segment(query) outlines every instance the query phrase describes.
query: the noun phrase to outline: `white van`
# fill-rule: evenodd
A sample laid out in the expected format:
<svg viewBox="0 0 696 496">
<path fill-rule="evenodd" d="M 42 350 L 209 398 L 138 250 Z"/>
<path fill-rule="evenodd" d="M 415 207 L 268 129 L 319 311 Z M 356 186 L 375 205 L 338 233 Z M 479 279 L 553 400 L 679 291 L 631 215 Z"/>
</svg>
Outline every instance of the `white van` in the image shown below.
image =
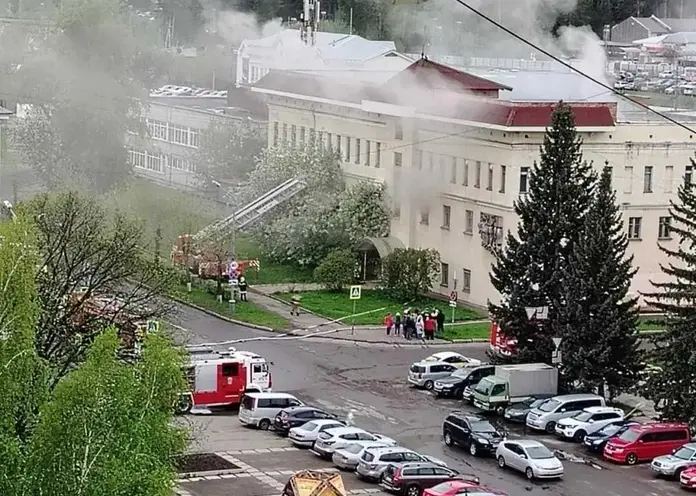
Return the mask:
<svg viewBox="0 0 696 496">
<path fill-rule="evenodd" d="M 303 405 L 303 403 L 291 394 L 274 392 L 251 392 L 245 394 L 241 402 L 238 415 L 239 421 L 243 424 L 260 428 L 267 431 L 272 425 L 273 420 L 278 413 L 283 409 L 290 407 Z"/>
<path fill-rule="evenodd" d="M 570 394 L 552 397 L 538 407 L 530 411 L 527 416 L 526 423 L 527 427 L 537 430 L 544 430 L 550 434 L 554 434 L 557 421 L 561 419 L 570 417 L 588 408 L 594 407 L 607 406 L 603 397 L 593 394 Z"/>
</svg>

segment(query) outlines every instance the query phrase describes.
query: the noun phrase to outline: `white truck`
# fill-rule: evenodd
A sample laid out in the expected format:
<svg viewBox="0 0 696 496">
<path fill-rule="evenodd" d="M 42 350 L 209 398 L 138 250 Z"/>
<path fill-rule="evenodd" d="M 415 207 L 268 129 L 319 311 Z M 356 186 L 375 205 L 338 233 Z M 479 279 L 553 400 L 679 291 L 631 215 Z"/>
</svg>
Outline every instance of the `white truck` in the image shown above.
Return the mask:
<svg viewBox="0 0 696 496">
<path fill-rule="evenodd" d="M 486 411 L 494 411 L 501 415 L 508 405 L 525 401 L 531 397 L 549 397 L 557 394 L 558 386 L 558 372 L 556 368 L 543 363 L 533 363 L 531 364 L 521 364 L 496 366 L 494 375 L 482 379 L 475 388 L 473 400 L 475 406 Z"/>
</svg>

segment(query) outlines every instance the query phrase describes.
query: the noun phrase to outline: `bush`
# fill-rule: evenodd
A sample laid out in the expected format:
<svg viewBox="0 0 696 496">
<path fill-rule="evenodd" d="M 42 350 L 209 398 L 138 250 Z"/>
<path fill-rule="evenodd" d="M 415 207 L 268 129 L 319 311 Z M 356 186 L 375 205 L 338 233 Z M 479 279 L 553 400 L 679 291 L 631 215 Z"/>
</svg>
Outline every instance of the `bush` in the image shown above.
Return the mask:
<svg viewBox="0 0 696 496">
<path fill-rule="evenodd" d="M 432 287 L 434 281 L 440 272 L 440 253 L 433 249 L 409 249 L 397 249 L 386 257 L 382 262 L 381 284 L 392 297 L 403 300 L 411 300 L 427 293 Z"/>
<path fill-rule="evenodd" d="M 322 284 L 327 290 L 337 292 L 342 291 L 344 287 L 354 281 L 354 277 L 357 260 L 354 252 L 348 249 L 343 249 L 331 251 L 314 271 L 314 277 L 315 281 Z"/>
</svg>

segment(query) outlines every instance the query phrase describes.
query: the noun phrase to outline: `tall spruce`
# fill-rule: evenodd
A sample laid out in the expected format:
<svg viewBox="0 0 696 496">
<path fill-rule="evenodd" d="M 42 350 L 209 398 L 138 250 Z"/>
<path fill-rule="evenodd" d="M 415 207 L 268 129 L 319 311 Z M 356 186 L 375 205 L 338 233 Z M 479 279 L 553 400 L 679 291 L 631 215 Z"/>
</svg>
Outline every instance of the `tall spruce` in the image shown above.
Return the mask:
<svg viewBox="0 0 696 496">
<path fill-rule="evenodd" d="M 490 313 L 505 335 L 518 341 L 517 361 L 549 362 L 554 348 L 552 338 L 555 333 L 553 322 L 557 313 L 555 309 L 562 297 L 567 256 L 574 246 L 582 227 L 585 216 L 591 204 L 596 177 L 591 165 L 584 161 L 581 152 L 582 142 L 577 133 L 571 108 L 561 101 L 553 113 L 551 127 L 547 129 L 541 150 L 540 161 L 533 166 L 529 178 L 529 190 L 515 202 L 515 210 L 519 218 L 517 235 L 508 234 L 506 246 L 498 255 L 491 272 L 491 282 L 501 296 L 501 305 L 490 304 Z M 527 316 L 526 307 L 549 306 L 549 319 L 542 321 L 530 321 Z"/>
<path fill-rule="evenodd" d="M 666 331 L 653 337 L 654 348 L 649 357 L 654 365 L 658 366 L 663 370 L 650 376 L 644 388 L 643 395 L 654 402 L 665 418 L 696 423 L 696 245 L 696 193 L 692 184 L 686 183 L 679 188 L 677 201 L 672 201 L 670 210 L 671 220 L 670 231 L 672 236 L 677 238 L 679 244 L 659 244 L 660 250 L 667 255 L 669 263 L 661 266 L 666 282 L 652 282 L 656 292 L 645 295 L 650 306 L 666 313 Z"/>
<path fill-rule="evenodd" d="M 605 392 L 605 385 L 612 397 L 634 386 L 644 365 L 637 335 L 638 314 L 637 299 L 629 296 L 629 289 L 632 277 L 636 271 L 632 266 L 633 256 L 626 256 L 628 241 L 623 222 L 612 186 L 611 168 L 605 167 L 600 179 L 593 204 L 587 214 L 583 227 L 570 255 L 564 279 L 564 305 L 560 306 L 556 326 L 558 335 L 562 338 L 561 349 L 563 358 L 562 371 L 565 381 L 574 384 L 587 391 Z"/>
</svg>

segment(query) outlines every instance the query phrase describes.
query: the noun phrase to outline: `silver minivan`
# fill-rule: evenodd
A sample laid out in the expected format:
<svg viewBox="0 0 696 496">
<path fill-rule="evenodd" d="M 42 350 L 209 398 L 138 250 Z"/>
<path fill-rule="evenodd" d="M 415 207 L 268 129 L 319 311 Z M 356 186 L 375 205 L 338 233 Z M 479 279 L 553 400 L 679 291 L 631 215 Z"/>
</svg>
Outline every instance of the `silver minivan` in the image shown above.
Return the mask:
<svg viewBox="0 0 696 496">
<path fill-rule="evenodd" d="M 526 420 L 527 427 L 537 430 L 544 430 L 548 433 L 553 434 L 558 420 L 570 417 L 580 412 L 586 408 L 602 406 L 606 406 L 605 398 L 594 394 L 570 394 L 552 397 L 543 403 L 537 408 L 531 410 L 528 414 Z"/>
<path fill-rule="evenodd" d="M 272 425 L 273 420 L 280 411 L 286 408 L 303 405 L 303 403 L 294 396 L 288 393 L 270 392 L 252 392 L 245 394 L 240 405 L 238 417 L 240 422 L 245 425 L 257 427 L 264 430 L 268 430 Z"/>
<path fill-rule="evenodd" d="M 408 382 L 418 387 L 422 387 L 431 391 L 435 381 L 450 376 L 458 368 L 454 365 L 446 362 L 422 361 L 415 363 L 410 367 L 408 377 Z"/>
</svg>

